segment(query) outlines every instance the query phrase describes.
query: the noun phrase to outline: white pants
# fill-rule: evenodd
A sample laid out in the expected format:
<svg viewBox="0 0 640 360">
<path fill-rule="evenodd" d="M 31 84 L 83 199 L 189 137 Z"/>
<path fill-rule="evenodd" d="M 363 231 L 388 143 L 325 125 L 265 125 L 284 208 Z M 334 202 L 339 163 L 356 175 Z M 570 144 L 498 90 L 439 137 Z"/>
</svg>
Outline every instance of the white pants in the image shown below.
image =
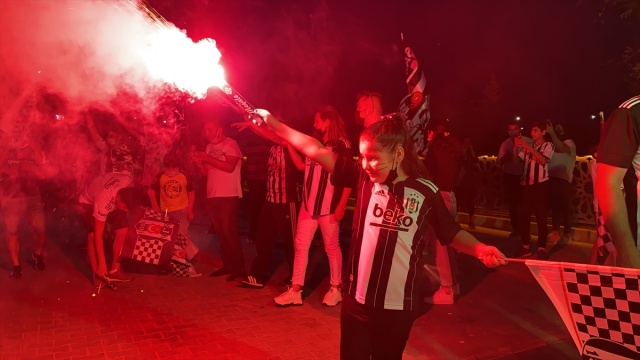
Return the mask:
<svg viewBox="0 0 640 360">
<path fill-rule="evenodd" d="M 302 204 L 299 214 L 294 243 L 295 253 L 292 280 L 292 284 L 304 285 L 305 276 L 308 263 L 310 244 L 319 225 L 324 242 L 325 250 L 328 256 L 330 271 L 330 284 L 336 286 L 341 284 L 342 268 L 342 255 L 339 243 L 339 221 L 336 222 L 333 214 L 316 217 L 312 217 L 305 209 Z"/>
</svg>

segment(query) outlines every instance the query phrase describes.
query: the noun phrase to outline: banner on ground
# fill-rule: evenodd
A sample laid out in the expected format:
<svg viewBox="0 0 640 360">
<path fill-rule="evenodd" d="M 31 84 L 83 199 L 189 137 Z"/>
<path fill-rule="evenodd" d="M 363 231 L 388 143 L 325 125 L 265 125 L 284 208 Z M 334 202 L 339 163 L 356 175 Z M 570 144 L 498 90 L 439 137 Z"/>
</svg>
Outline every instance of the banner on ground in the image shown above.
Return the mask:
<svg viewBox="0 0 640 360">
<path fill-rule="evenodd" d="M 152 265 L 163 266 L 169 266 L 173 269 L 176 276 L 184 276 L 183 272 L 191 271 L 192 265 L 191 261 L 199 250 L 185 235 L 179 232 L 179 222 L 159 212 L 148 209 L 140 209 L 139 213 L 132 217 L 139 220 L 130 225 L 122 252 L 121 257 Z"/>
</svg>

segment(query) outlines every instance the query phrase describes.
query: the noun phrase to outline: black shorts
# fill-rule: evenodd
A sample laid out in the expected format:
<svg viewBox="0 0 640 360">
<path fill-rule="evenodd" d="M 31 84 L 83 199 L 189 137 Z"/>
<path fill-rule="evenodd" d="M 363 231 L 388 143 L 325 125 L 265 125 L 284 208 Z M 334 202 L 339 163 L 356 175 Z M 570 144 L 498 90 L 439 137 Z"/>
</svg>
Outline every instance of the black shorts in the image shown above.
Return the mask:
<svg viewBox="0 0 640 360">
<path fill-rule="evenodd" d="M 128 219 L 127 212 L 117 209 L 108 214 L 106 222 L 109 229 L 114 231 L 119 230 L 124 228 L 128 228 Z"/>
</svg>

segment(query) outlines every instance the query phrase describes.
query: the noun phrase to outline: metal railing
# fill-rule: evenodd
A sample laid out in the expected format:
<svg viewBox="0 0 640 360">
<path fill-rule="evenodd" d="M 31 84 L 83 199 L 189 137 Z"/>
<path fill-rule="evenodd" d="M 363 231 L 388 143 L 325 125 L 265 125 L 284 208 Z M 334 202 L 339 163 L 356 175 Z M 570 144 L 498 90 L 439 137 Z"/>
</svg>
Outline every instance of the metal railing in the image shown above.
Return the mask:
<svg viewBox="0 0 640 360">
<path fill-rule="evenodd" d="M 502 169 L 498 165 L 496 161 L 496 156 L 485 156 L 479 156 L 479 164 L 480 168 L 479 179 L 479 185 L 477 193 L 476 204 L 477 208 L 488 211 L 508 212 L 508 208 L 505 200 L 502 177 Z M 581 223 L 592 224 L 595 220 L 592 203 L 594 194 L 592 180 L 590 174 L 590 167 L 594 159 L 592 156 L 581 156 L 576 159 L 573 184 L 575 191 L 575 196 L 573 200 L 574 214 L 574 221 Z"/>
</svg>

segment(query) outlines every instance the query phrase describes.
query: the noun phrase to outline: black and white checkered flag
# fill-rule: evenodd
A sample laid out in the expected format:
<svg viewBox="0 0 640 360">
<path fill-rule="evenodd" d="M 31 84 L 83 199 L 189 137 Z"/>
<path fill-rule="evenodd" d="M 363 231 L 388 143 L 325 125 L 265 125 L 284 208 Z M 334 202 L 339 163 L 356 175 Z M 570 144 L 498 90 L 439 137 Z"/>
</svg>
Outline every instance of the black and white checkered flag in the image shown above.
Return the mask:
<svg viewBox="0 0 640 360">
<path fill-rule="evenodd" d="M 600 359 L 610 358 L 623 359 L 640 359 L 640 270 L 614 267 L 545 261 L 527 260 L 526 264 L 553 303 L 562 318 L 578 349 L 582 355 Z"/>
</svg>

